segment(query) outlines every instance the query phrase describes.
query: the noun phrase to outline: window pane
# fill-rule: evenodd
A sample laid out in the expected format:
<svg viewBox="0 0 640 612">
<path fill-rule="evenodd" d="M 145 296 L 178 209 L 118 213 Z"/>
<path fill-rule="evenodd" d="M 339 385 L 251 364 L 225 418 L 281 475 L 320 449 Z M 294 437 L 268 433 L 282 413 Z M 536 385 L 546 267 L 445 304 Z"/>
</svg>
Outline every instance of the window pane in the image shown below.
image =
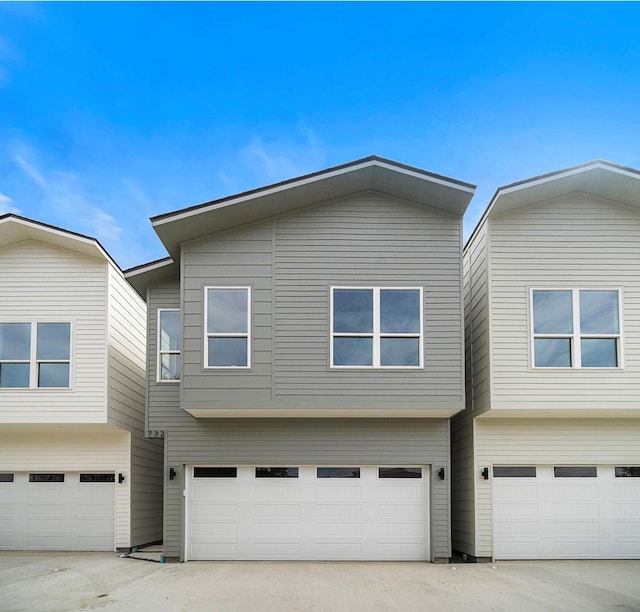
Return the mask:
<svg viewBox="0 0 640 612">
<path fill-rule="evenodd" d="M 573 332 L 572 311 L 572 292 L 567 290 L 557 291 L 542 291 L 538 290 L 533 292 L 534 328 L 534 333 L 539 334 L 569 334 Z"/>
<path fill-rule="evenodd" d="M 255 467 L 255 474 L 256 478 L 298 478 L 298 467 Z"/>
<path fill-rule="evenodd" d="M 115 483 L 115 474 L 93 473 L 81 473 L 79 478 L 79 482 L 84 483 Z"/>
<path fill-rule="evenodd" d="M 594 466 L 586 466 L 584 467 L 554 467 L 554 477 L 597 477 L 597 468 Z"/>
<path fill-rule="evenodd" d="M 335 337 L 333 347 L 333 365 L 338 366 L 349 365 L 372 366 L 372 338 L 362 337 Z"/>
<path fill-rule="evenodd" d="M 616 334 L 619 332 L 618 309 L 618 291 L 580 291 L 580 328 L 582 334 Z"/>
<path fill-rule="evenodd" d="M 237 478 L 237 467 L 194 467 L 194 478 Z"/>
<path fill-rule="evenodd" d="M 583 367 L 617 367 L 617 339 L 613 338 L 609 339 L 581 339 L 581 358 Z"/>
<path fill-rule="evenodd" d="M 24 364 L 2 363 L 0 366 L 0 388 L 29 388 L 29 371 L 30 367 L 28 363 Z"/>
<path fill-rule="evenodd" d="M 418 366 L 420 362 L 419 359 L 419 338 L 381 338 L 381 366 Z"/>
<path fill-rule="evenodd" d="M 230 367 L 237 366 L 247 366 L 247 338 L 243 337 L 239 338 L 229 337 L 217 337 L 208 339 L 208 366 Z"/>
<path fill-rule="evenodd" d="M 640 467 L 615 467 L 615 478 L 624 477 L 640 478 Z"/>
<path fill-rule="evenodd" d="M 420 329 L 420 292 L 416 290 L 380 290 L 380 324 L 382 333 L 419 333 Z"/>
<path fill-rule="evenodd" d="M 560 339 L 538 338 L 534 340 L 535 360 L 535 367 L 571 367 L 571 343 L 569 339 Z"/>
<path fill-rule="evenodd" d="M 207 311 L 207 333 L 248 333 L 248 289 L 208 289 Z"/>
<path fill-rule="evenodd" d="M 165 351 L 180 350 L 181 346 L 180 311 L 160 311 L 160 336 L 159 343 L 161 351 Z"/>
<path fill-rule="evenodd" d="M 69 363 L 41 363 L 38 367 L 38 387 L 48 388 L 51 387 L 69 387 Z"/>
<path fill-rule="evenodd" d="M 0 482 L 6 482 L 10 483 L 14 482 L 14 474 L 12 473 L 0 473 Z"/>
<path fill-rule="evenodd" d="M 41 474 L 34 473 L 30 473 L 29 476 L 29 482 L 64 482 L 64 473 L 39 473 Z"/>
<path fill-rule="evenodd" d="M 493 468 L 493 477 L 536 477 L 536 466 L 497 466 Z"/>
<path fill-rule="evenodd" d="M 317 477 L 320 478 L 360 478 L 360 467 L 317 467 Z"/>
<path fill-rule="evenodd" d="M 0 326 L 0 360 L 30 360 L 30 351 L 31 325 L 22 323 L 2 323 Z"/>
<path fill-rule="evenodd" d="M 176 381 L 180 380 L 180 354 L 161 354 L 160 375 L 160 379 L 163 381 Z"/>
<path fill-rule="evenodd" d="M 335 289 L 333 292 L 333 329 L 334 333 L 371 333 L 373 330 L 373 291 L 369 289 Z"/>
<path fill-rule="evenodd" d="M 384 479 L 413 478 L 422 478 L 422 468 L 418 467 L 403 468 L 403 467 L 389 467 L 385 468 L 379 468 L 379 478 Z"/>
<path fill-rule="evenodd" d="M 37 323 L 37 360 L 62 360 L 69 359 L 70 353 L 70 325 L 67 323 Z"/>
</svg>

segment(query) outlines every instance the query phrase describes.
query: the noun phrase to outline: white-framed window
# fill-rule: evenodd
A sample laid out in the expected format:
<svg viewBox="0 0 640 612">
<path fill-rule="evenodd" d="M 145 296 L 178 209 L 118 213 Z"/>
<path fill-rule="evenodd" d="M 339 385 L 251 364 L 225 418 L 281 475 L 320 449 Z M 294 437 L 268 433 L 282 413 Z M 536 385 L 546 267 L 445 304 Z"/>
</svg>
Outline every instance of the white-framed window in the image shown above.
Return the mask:
<svg viewBox="0 0 640 612">
<path fill-rule="evenodd" d="M 0 323 L 0 388 L 70 388 L 71 341 L 71 324 L 67 322 L 13 322 L 9 323 Z"/>
<path fill-rule="evenodd" d="M 204 304 L 204 326 L 205 332 L 204 363 L 206 368 L 243 368 L 247 369 L 251 367 L 251 287 L 205 287 Z"/>
<path fill-rule="evenodd" d="M 532 348 L 534 368 L 620 368 L 622 364 L 620 309 L 620 291 L 616 289 L 531 289 Z"/>
<path fill-rule="evenodd" d="M 157 349 L 157 362 L 158 366 L 157 373 L 157 382 L 179 382 L 181 377 L 181 314 L 179 309 L 158 309 L 158 319 L 157 326 L 158 332 Z"/>
<path fill-rule="evenodd" d="M 330 294 L 330 365 L 334 368 L 423 368 L 423 288 L 387 287 L 332 287 Z"/>
</svg>

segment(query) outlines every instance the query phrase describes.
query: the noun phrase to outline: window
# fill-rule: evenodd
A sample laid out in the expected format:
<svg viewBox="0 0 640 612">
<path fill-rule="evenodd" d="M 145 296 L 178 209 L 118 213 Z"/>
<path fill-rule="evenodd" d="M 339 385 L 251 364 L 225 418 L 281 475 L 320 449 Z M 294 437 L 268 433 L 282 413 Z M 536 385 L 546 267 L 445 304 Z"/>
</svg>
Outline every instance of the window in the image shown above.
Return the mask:
<svg viewBox="0 0 640 612">
<path fill-rule="evenodd" d="M 255 478 L 298 478 L 298 474 L 299 470 L 298 467 L 255 467 Z"/>
<path fill-rule="evenodd" d="M 331 367 L 412 368 L 422 367 L 423 341 L 422 288 L 338 288 L 331 288 Z"/>
<path fill-rule="evenodd" d="M 625 478 L 629 477 L 634 478 L 640 478 L 640 467 L 615 467 L 615 478 L 621 478 L 621 477 Z"/>
<path fill-rule="evenodd" d="M 554 477 L 563 478 L 585 477 L 592 478 L 597 477 L 597 468 L 594 466 L 585 466 L 583 467 L 554 467 Z"/>
<path fill-rule="evenodd" d="M 14 482 L 14 474 L 12 473 L 0 473 L 0 483 L 10 483 Z"/>
<path fill-rule="evenodd" d="M 536 368 L 615 368 L 620 366 L 620 354 L 619 292 L 615 290 L 574 290 L 532 290 L 533 332 L 533 363 Z"/>
<path fill-rule="evenodd" d="M 54 482 L 59 483 L 64 482 L 64 473 L 29 473 L 29 482 L 33 483 Z"/>
<path fill-rule="evenodd" d="M 383 479 L 415 478 L 422 478 L 422 469 L 419 467 L 412 467 L 404 468 L 400 467 L 396 468 L 390 467 L 385 468 L 379 468 L 378 478 Z"/>
<path fill-rule="evenodd" d="M 237 467 L 194 467 L 194 478 L 237 478 Z"/>
<path fill-rule="evenodd" d="M 250 368 L 250 287 L 206 287 L 205 292 L 205 367 L 212 368 Z"/>
<path fill-rule="evenodd" d="M 317 467 L 317 478 L 338 478 L 342 479 L 347 478 L 360 478 L 360 467 Z"/>
<path fill-rule="evenodd" d="M 115 483 L 115 473 L 81 473 L 79 476 L 79 483 Z"/>
<path fill-rule="evenodd" d="M 70 384 L 70 323 L 0 323 L 0 388 L 68 388 Z"/>
<path fill-rule="evenodd" d="M 493 477 L 517 477 L 519 478 L 524 477 L 536 477 L 536 466 L 495 466 L 493 469 Z"/>
<path fill-rule="evenodd" d="M 180 381 L 181 369 L 181 362 L 180 358 L 181 350 L 181 332 L 180 309 L 158 309 L 158 375 L 157 380 L 160 382 L 175 382 Z"/>
</svg>

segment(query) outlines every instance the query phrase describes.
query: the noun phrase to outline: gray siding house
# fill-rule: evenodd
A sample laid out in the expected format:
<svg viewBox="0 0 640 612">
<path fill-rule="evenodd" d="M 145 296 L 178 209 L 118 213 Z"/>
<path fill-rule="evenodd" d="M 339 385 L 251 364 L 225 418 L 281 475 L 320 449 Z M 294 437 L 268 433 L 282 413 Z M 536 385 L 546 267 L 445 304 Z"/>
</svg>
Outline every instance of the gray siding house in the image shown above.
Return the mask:
<svg viewBox="0 0 640 612">
<path fill-rule="evenodd" d="M 377 157 L 368 157 L 348 164 L 234 196 L 154 217 L 151 222 L 171 257 L 126 271 L 126 278 L 148 303 L 147 427 L 149 435 L 165 439 L 164 555 L 170 559 L 442 560 L 450 558 L 450 417 L 464 408 L 464 353 L 462 279 L 462 218 L 475 186 Z"/>
<path fill-rule="evenodd" d="M 456 551 L 481 559 L 640 558 L 640 172 L 607 162 L 597 161 L 499 188 L 464 250 L 467 410 L 452 419 L 453 546 Z"/>
</svg>

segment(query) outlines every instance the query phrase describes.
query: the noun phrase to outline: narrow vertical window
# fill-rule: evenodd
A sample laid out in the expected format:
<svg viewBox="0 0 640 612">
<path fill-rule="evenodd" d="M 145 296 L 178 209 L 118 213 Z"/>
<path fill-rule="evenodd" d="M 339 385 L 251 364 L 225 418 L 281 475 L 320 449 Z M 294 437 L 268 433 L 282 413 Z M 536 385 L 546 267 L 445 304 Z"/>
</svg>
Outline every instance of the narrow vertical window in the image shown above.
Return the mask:
<svg viewBox="0 0 640 612">
<path fill-rule="evenodd" d="M 0 323 L 0 388 L 28 388 L 30 384 L 31 325 L 27 323 Z"/>
<path fill-rule="evenodd" d="M 250 368 L 250 322 L 251 318 L 250 299 L 250 287 L 206 287 L 205 292 L 205 332 L 206 336 L 205 353 L 205 366 L 211 368 Z"/>
<path fill-rule="evenodd" d="M 181 318 L 179 309 L 160 309 L 158 312 L 158 381 L 163 382 L 173 382 L 180 381 L 181 375 Z"/>
</svg>

